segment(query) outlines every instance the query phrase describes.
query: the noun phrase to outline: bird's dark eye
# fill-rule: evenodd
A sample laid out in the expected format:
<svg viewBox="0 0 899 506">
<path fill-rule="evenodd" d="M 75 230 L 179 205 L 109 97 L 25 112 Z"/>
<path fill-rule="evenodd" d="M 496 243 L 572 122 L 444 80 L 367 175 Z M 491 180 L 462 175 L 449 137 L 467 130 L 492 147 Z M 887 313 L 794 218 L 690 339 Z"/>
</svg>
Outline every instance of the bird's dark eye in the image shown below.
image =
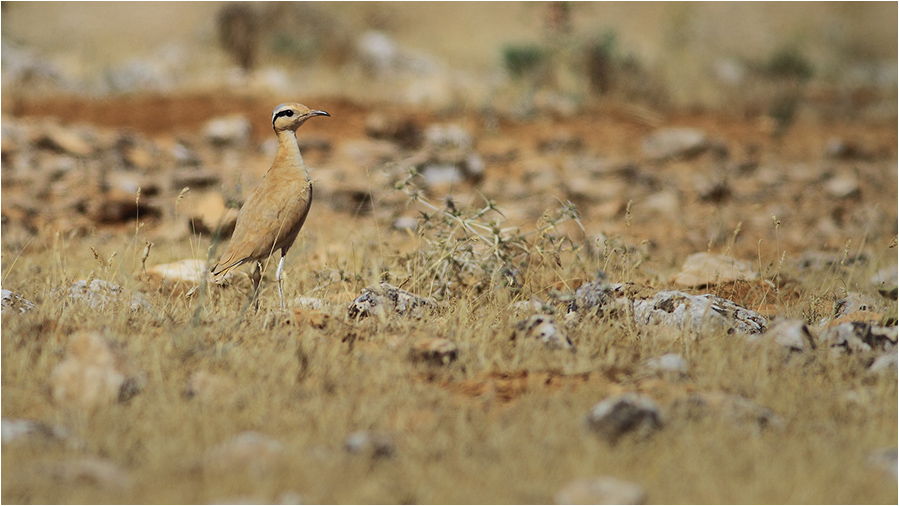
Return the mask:
<svg viewBox="0 0 899 506">
<path fill-rule="evenodd" d="M 284 112 L 283 111 L 283 115 L 287 117 L 291 117 L 293 116 L 293 112 L 292 110 L 288 110 Z"/>
</svg>

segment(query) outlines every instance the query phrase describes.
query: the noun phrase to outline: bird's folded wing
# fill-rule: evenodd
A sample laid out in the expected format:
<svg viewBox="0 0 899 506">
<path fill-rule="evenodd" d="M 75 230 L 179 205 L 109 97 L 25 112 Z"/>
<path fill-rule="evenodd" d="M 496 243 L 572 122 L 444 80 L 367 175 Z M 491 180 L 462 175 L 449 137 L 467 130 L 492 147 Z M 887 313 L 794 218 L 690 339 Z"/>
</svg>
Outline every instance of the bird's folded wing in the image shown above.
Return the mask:
<svg viewBox="0 0 899 506">
<path fill-rule="evenodd" d="M 235 267 L 247 262 L 265 259 L 270 256 L 280 243 L 302 225 L 309 210 L 308 192 L 305 188 L 309 184 L 304 182 L 301 192 L 294 184 L 270 185 L 261 185 L 250 197 L 241 210 L 228 249 L 213 269 L 213 274 L 218 277 Z"/>
</svg>

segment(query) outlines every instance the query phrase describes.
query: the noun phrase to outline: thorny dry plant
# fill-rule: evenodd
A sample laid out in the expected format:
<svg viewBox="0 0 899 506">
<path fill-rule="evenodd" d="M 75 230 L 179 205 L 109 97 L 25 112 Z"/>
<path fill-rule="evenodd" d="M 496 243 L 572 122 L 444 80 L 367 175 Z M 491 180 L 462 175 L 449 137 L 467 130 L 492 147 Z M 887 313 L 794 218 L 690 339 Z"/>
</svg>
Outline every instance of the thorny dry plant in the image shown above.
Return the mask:
<svg viewBox="0 0 899 506">
<path fill-rule="evenodd" d="M 580 255 L 583 245 L 576 243 L 558 228 L 564 223 L 572 222 L 584 230 L 575 206 L 569 201 L 561 202 L 558 208 L 544 212 L 533 230 L 524 231 L 519 227 L 503 227 L 506 218 L 494 202 L 480 195 L 484 202 L 483 207 L 458 205 L 451 197 L 447 197 L 442 208 L 435 205 L 413 181 L 419 176 L 415 169 L 410 169 L 405 177 L 395 188 L 410 197 L 407 206 L 420 205 L 426 209 L 420 212 L 420 223 L 417 233 L 424 246 L 400 257 L 399 262 L 412 278 L 413 286 L 422 293 L 428 293 L 438 298 L 445 298 L 460 291 L 480 295 L 497 288 L 509 289 L 513 296 L 538 290 L 547 285 L 546 274 L 561 271 L 563 254 Z"/>
</svg>

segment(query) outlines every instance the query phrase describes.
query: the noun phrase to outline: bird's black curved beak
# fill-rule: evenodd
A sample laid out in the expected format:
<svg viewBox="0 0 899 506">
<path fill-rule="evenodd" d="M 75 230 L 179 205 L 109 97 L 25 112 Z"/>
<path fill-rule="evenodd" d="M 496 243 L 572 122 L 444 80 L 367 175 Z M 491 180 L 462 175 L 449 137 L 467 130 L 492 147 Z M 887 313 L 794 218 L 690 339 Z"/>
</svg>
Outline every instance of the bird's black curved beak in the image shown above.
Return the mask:
<svg viewBox="0 0 899 506">
<path fill-rule="evenodd" d="M 330 117 L 330 115 L 328 112 L 320 110 L 315 110 L 310 112 L 311 117 L 312 116 L 326 116 Z"/>
</svg>

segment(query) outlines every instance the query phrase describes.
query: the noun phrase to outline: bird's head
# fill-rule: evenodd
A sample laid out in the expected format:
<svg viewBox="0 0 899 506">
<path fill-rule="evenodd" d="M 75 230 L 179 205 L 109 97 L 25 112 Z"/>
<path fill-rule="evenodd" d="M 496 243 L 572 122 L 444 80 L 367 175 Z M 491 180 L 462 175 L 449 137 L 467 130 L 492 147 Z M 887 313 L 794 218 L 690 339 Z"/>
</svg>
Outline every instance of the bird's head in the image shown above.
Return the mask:
<svg viewBox="0 0 899 506">
<path fill-rule="evenodd" d="M 319 110 L 313 110 L 299 103 L 284 103 L 279 105 L 273 110 L 272 119 L 273 128 L 276 132 L 288 130 L 295 131 L 308 119 L 315 116 L 331 116 L 327 112 Z"/>
</svg>

